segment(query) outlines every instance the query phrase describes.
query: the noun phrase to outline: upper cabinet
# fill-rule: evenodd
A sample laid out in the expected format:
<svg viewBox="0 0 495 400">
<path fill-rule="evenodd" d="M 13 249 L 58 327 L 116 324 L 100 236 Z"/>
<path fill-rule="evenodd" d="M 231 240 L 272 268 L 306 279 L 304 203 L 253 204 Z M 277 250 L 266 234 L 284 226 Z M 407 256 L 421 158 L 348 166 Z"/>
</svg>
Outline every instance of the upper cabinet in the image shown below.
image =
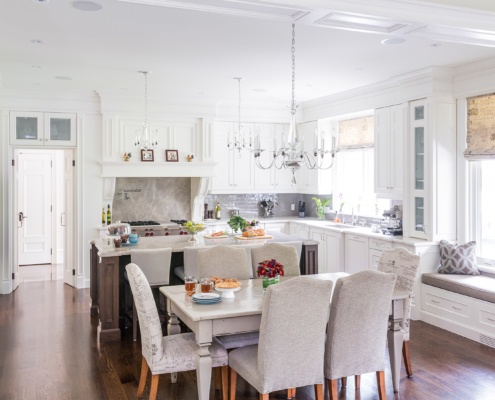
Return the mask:
<svg viewBox="0 0 495 400">
<path fill-rule="evenodd" d="M 403 105 L 396 105 L 388 107 L 380 108 L 375 110 L 375 128 L 374 132 L 375 138 L 374 150 L 375 154 L 375 192 L 377 197 L 402 200 L 403 196 L 404 153 L 404 116 L 407 110 Z"/>
<path fill-rule="evenodd" d="M 430 240 L 456 240 L 456 154 L 455 103 L 453 99 L 432 97 L 427 99 L 414 101 L 409 104 L 409 123 L 408 154 L 409 158 L 407 180 L 407 194 L 404 199 L 404 210 L 408 210 L 404 221 L 405 235 Z"/>
<path fill-rule="evenodd" d="M 228 122 L 216 122 L 214 125 L 214 159 L 217 163 L 216 170 L 216 176 L 212 178 L 211 193 L 248 193 L 254 191 L 254 157 L 251 152 L 245 149 L 241 150 L 230 150 L 227 145 L 229 137 L 232 137 L 235 128 L 234 123 Z M 249 131 L 254 129 L 253 124 L 243 124 Z"/>
<path fill-rule="evenodd" d="M 22 112 L 12 111 L 10 114 L 10 145 L 37 146 L 74 147 L 77 145 L 76 127 L 76 114 L 70 113 L 54 113 L 32 112 Z"/>
</svg>

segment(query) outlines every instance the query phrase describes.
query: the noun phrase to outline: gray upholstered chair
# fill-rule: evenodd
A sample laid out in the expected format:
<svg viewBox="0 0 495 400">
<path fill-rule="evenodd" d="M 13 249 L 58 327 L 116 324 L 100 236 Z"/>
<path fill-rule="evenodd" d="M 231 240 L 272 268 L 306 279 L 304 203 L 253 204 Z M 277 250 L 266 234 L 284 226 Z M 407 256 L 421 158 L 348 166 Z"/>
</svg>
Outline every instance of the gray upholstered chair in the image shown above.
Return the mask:
<svg viewBox="0 0 495 400">
<path fill-rule="evenodd" d="M 406 291 L 412 296 L 415 281 L 419 271 L 420 256 L 414 254 L 403 248 L 396 248 L 389 250 L 384 250 L 378 263 L 378 271 L 393 273 L 397 275 L 397 279 L 395 287 Z M 409 377 L 413 376 L 410 358 L 409 342 L 410 332 L 410 319 L 412 302 L 411 298 L 407 298 L 404 302 L 403 314 L 403 318 L 400 324 L 404 339 L 402 349 L 403 357 L 407 375 Z"/>
<path fill-rule="evenodd" d="M 198 278 L 209 278 L 213 276 L 216 276 L 228 278 L 235 278 L 239 280 L 245 280 L 250 279 L 250 274 L 249 267 L 247 260 L 246 250 L 241 247 L 243 246 L 234 246 L 218 245 L 220 246 L 210 247 L 199 250 L 197 254 L 198 264 Z"/>
<path fill-rule="evenodd" d="M 300 276 L 300 257 L 298 257 L 296 248 L 293 244 L 272 243 L 268 243 L 263 246 L 251 249 L 253 275 L 256 279 L 257 275 L 257 268 L 259 263 L 265 260 L 274 259 L 278 262 L 284 265 L 284 276 Z"/>
<path fill-rule="evenodd" d="M 151 375 L 150 400 L 154 400 L 156 396 L 160 374 L 183 372 L 196 369 L 196 357 L 198 349 L 194 333 L 187 333 L 167 336 L 163 336 L 156 306 L 150 286 L 142 270 L 135 263 L 130 263 L 126 267 L 129 283 L 133 294 L 137 312 L 141 321 L 140 325 L 142 348 L 142 365 L 137 395 L 138 399 L 143 395 L 149 368 Z M 228 372 L 228 357 L 227 352 L 215 338 L 209 348 L 211 355 L 213 367 L 222 367 L 222 377 L 223 399 L 227 400 L 228 390 L 227 386 Z"/>
<path fill-rule="evenodd" d="M 171 248 L 165 248 L 161 249 L 135 249 L 131 250 L 131 262 L 139 265 L 147 279 L 154 294 L 157 305 L 159 306 L 161 293 L 158 290 L 159 287 L 169 285 L 170 270 L 172 250 Z M 135 311 L 135 305 L 132 301 L 132 314 L 133 340 L 137 341 L 137 334 L 138 318 Z"/>
<path fill-rule="evenodd" d="M 387 324 L 392 297 L 396 279 L 396 275 L 375 271 L 363 271 L 338 280 L 335 286 L 330 309 L 330 315 L 325 352 L 325 362 L 324 373 L 327 380 L 330 400 L 338 400 L 337 387 L 338 379 L 349 376 L 355 375 L 359 377 L 362 373 L 376 372 L 380 400 L 386 400 L 384 371 L 386 364 L 386 352 Z M 360 382 L 358 377 L 356 383 L 357 388 Z"/>
<path fill-rule="evenodd" d="M 239 374 L 260 393 L 260 399 L 267 399 L 270 392 L 287 389 L 289 398 L 295 395 L 295 387 L 315 385 L 316 399 L 323 400 L 323 357 L 325 342 L 325 336 L 333 281 L 322 280 L 306 277 L 297 277 L 276 285 L 272 285 L 267 289 L 263 303 L 259 344 L 232 350 L 229 354 L 230 378 L 230 400 L 235 400 L 237 374 Z"/>
</svg>

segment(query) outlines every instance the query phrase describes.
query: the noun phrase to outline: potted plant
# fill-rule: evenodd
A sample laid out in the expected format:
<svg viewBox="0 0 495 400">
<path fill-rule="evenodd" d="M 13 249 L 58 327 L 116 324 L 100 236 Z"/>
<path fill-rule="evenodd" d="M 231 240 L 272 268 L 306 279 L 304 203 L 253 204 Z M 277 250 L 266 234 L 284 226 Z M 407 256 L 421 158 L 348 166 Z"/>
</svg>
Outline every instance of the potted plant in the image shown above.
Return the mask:
<svg viewBox="0 0 495 400">
<path fill-rule="evenodd" d="M 317 208 L 316 212 L 319 219 L 324 219 L 325 217 L 325 207 L 330 203 L 332 199 L 320 199 L 315 197 L 311 198 L 314 200 Z"/>
</svg>

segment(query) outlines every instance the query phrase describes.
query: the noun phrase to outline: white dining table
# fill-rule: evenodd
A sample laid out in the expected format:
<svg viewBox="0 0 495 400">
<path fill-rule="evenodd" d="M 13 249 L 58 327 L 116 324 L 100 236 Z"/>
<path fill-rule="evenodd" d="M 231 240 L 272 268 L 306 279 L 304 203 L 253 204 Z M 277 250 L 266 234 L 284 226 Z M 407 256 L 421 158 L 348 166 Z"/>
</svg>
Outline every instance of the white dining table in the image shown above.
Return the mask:
<svg viewBox="0 0 495 400">
<path fill-rule="evenodd" d="M 213 337 L 246 332 L 258 331 L 260 327 L 263 300 L 262 279 L 251 279 L 241 281 L 241 290 L 235 292 L 235 297 L 231 299 L 222 298 L 222 301 L 216 304 L 196 304 L 185 292 L 184 286 L 166 286 L 159 288 L 167 300 L 167 309 L 170 317 L 167 330 L 169 335 L 180 333 L 179 319 L 195 333 L 196 341 L 199 347 L 196 359 L 198 396 L 199 400 L 205 400 L 209 399 L 212 368 L 212 362 L 209 350 Z M 402 320 L 403 300 L 410 296 L 407 292 L 395 289 L 392 301 L 388 338 L 389 351 L 394 391 L 398 392 L 400 375 L 403 336 L 398 323 Z M 308 279 L 320 279 L 331 280 L 335 283 L 339 278 L 349 275 L 343 272 L 307 275 Z M 281 277 L 282 282 L 292 277 Z"/>
</svg>

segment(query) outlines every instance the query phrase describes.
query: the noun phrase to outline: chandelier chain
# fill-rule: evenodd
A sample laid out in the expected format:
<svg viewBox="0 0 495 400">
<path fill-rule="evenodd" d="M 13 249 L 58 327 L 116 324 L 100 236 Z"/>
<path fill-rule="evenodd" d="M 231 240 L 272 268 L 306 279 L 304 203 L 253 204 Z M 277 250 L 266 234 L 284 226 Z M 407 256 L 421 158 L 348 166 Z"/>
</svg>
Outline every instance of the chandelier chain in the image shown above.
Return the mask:
<svg viewBox="0 0 495 400">
<path fill-rule="evenodd" d="M 241 78 L 236 79 L 238 80 L 238 130 L 239 136 L 241 133 Z"/>
<path fill-rule="evenodd" d="M 292 26 L 292 49 L 291 47 L 292 55 L 292 102 L 291 107 L 292 105 L 292 109 L 295 109 L 295 23 L 293 23 Z"/>
<path fill-rule="evenodd" d="M 148 114 L 148 103 L 147 98 L 148 98 L 147 94 L 148 90 L 148 73 L 147 71 L 143 71 L 143 72 L 145 79 L 145 124 L 147 124 L 148 120 L 147 116 Z"/>
</svg>

